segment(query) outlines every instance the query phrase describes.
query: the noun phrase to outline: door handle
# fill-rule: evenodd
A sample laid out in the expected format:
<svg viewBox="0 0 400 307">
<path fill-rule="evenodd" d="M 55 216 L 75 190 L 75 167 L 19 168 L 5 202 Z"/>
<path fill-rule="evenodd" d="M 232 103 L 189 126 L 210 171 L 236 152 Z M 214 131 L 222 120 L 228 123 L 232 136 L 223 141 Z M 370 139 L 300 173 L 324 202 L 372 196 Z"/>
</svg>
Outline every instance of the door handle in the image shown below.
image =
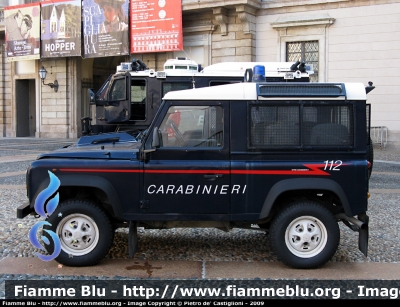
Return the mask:
<svg viewBox="0 0 400 307">
<path fill-rule="evenodd" d="M 212 175 L 204 175 L 204 178 L 212 181 L 218 178 L 220 178 L 224 176 L 221 174 L 214 174 Z"/>
</svg>

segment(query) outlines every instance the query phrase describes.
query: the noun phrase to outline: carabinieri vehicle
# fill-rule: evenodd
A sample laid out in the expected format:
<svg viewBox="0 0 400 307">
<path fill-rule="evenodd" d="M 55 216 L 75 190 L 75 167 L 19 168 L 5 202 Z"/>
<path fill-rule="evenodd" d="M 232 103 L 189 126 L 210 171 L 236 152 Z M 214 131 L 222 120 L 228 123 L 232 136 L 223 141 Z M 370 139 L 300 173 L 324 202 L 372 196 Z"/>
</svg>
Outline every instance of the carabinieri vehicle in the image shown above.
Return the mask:
<svg viewBox="0 0 400 307">
<path fill-rule="evenodd" d="M 290 267 L 307 269 L 320 267 L 330 260 L 337 250 L 340 239 L 339 222 L 343 223 L 358 234 L 360 251 L 367 256 L 368 242 L 369 155 L 370 108 L 365 95 L 375 87 L 356 83 L 241 82 L 233 84 L 176 91 L 167 93 L 150 127 L 136 138 L 125 132 L 110 133 L 83 137 L 74 145 L 41 155 L 27 170 L 28 203 L 18 208 L 16 217 L 23 218 L 29 214 L 36 214 L 34 205 L 39 193 L 47 189 L 54 174 L 59 180 L 59 205 L 46 220 L 52 225 L 43 227 L 56 233 L 61 242 L 61 251 L 56 260 L 60 263 L 71 266 L 95 265 L 106 255 L 112 245 L 115 229 L 128 226 L 130 255 L 134 255 L 138 247 L 137 227 L 148 229 L 161 229 L 179 227 L 215 227 L 221 229 L 243 228 L 267 232 L 273 250 L 281 261 Z M 54 252 L 54 243 L 47 232 L 42 232 L 51 242 L 45 247 L 50 254 Z"/>
</svg>

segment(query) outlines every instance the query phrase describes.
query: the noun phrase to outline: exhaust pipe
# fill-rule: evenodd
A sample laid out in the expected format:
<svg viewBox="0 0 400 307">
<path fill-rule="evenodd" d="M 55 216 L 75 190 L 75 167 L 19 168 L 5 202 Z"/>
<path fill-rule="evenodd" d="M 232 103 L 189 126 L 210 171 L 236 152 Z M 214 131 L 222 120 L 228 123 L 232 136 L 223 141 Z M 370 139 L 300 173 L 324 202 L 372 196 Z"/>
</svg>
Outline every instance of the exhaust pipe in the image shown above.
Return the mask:
<svg viewBox="0 0 400 307">
<path fill-rule="evenodd" d="M 350 217 L 343 213 L 338 213 L 340 214 L 336 214 L 335 217 L 336 219 L 340 219 L 345 220 L 355 225 L 360 229 L 364 229 L 363 228 L 365 224 L 361 221 L 353 217 Z"/>
</svg>

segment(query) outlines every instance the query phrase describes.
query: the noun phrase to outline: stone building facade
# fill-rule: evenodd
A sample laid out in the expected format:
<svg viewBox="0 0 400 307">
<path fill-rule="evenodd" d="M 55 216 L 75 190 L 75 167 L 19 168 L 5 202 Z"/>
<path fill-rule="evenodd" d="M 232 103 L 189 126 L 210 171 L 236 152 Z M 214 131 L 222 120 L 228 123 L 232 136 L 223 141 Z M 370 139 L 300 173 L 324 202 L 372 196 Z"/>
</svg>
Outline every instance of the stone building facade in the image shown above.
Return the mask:
<svg viewBox="0 0 400 307">
<path fill-rule="evenodd" d="M 0 87 L 0 137 L 75 138 L 81 135 L 80 117 L 88 115 L 87 87 L 101 81 L 114 71 L 119 62 L 137 58 L 145 62 L 149 68 L 160 70 L 167 59 L 179 56 L 187 56 L 203 66 L 226 61 L 285 61 L 305 57 L 312 63 L 315 71 L 314 81 L 325 82 L 361 82 L 367 85 L 371 80 L 377 88 L 367 95 L 372 107 L 372 125 L 375 131 L 387 131 L 387 146 L 400 147 L 400 104 L 398 100 L 400 89 L 396 82 L 400 64 L 400 0 L 263 0 L 230 0 L 226 1 L 194 0 L 182 0 L 183 16 L 184 52 L 133 54 L 125 57 L 104 59 L 84 59 L 77 57 L 23 61 L 7 63 L 4 48 L 4 27 L 0 29 L 2 44 Z M 46 83 L 57 80 L 60 85 L 58 92 L 42 84 L 37 72 L 42 65 L 48 70 Z"/>
</svg>

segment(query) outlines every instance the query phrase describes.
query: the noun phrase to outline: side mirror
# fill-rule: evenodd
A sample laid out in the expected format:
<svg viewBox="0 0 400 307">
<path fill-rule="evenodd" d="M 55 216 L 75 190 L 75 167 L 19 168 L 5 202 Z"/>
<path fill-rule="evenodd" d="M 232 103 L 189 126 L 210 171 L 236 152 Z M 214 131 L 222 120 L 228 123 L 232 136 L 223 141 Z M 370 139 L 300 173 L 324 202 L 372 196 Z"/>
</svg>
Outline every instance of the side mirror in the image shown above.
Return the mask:
<svg viewBox="0 0 400 307">
<path fill-rule="evenodd" d="M 151 146 L 153 147 L 149 149 L 145 149 L 140 152 L 140 159 L 144 161 L 145 161 L 150 157 L 146 154 L 157 151 L 155 149 L 160 147 L 160 136 L 159 132 L 158 127 L 155 127 L 153 131 L 153 136 Z"/>
<path fill-rule="evenodd" d="M 90 105 L 94 105 L 96 104 L 95 93 L 92 89 L 89 88 L 88 90 L 89 98 L 89 103 Z"/>
<path fill-rule="evenodd" d="M 153 131 L 152 146 L 154 148 L 159 148 L 160 146 L 160 137 L 158 127 L 155 127 Z"/>
</svg>

